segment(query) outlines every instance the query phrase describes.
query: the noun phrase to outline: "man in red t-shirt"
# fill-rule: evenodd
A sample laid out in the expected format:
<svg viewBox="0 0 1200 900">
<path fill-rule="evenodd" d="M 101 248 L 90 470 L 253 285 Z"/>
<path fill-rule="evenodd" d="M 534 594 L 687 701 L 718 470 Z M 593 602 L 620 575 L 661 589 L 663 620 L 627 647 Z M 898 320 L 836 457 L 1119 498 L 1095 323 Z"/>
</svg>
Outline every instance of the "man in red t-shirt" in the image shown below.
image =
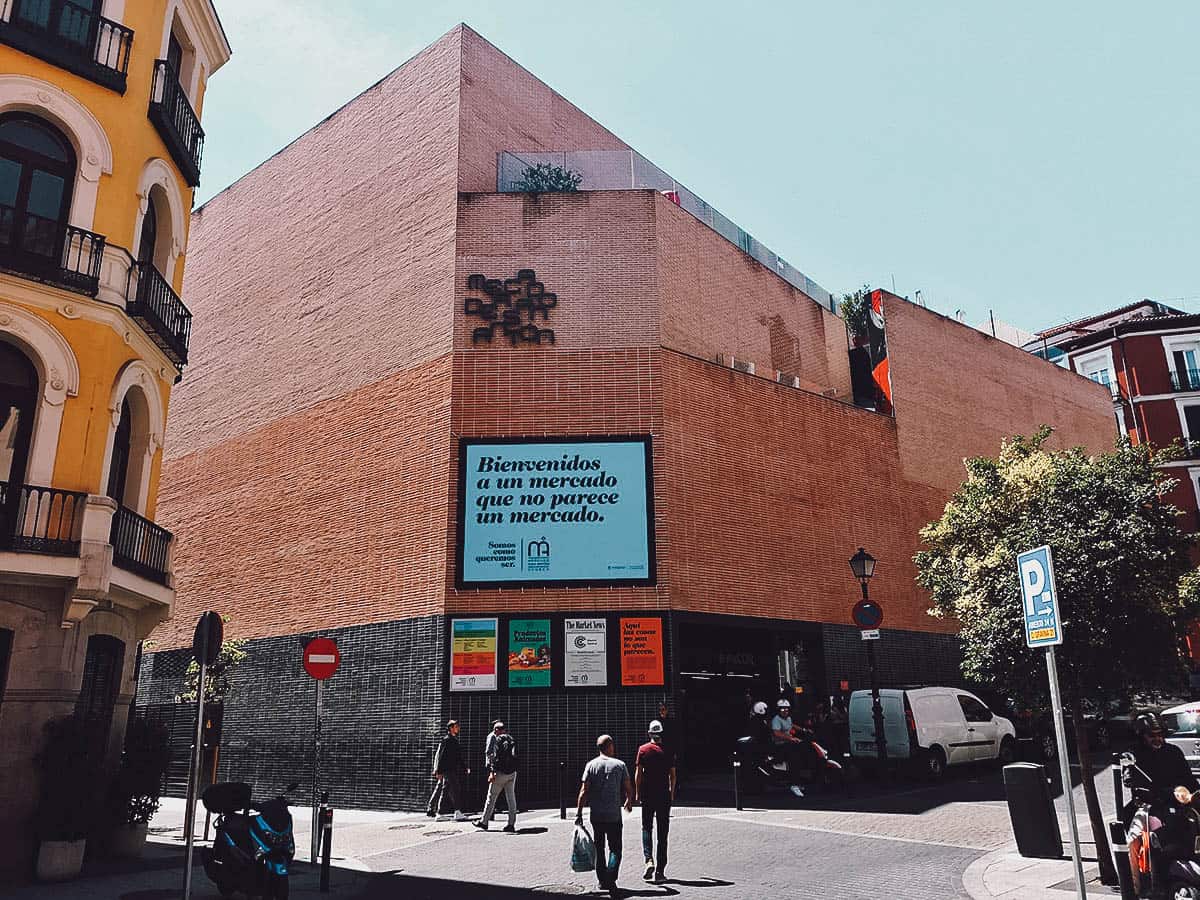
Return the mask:
<svg viewBox="0 0 1200 900">
<path fill-rule="evenodd" d="M 635 764 L 635 797 L 642 807 L 642 839 L 645 861 L 644 880 L 660 883 L 665 879 L 670 810 L 674 798 L 676 779 L 674 751 L 663 747 L 663 724 L 656 719 L 647 727 L 650 741 L 639 747 Z M 658 857 L 656 866 L 651 829 L 657 818 Z"/>
</svg>

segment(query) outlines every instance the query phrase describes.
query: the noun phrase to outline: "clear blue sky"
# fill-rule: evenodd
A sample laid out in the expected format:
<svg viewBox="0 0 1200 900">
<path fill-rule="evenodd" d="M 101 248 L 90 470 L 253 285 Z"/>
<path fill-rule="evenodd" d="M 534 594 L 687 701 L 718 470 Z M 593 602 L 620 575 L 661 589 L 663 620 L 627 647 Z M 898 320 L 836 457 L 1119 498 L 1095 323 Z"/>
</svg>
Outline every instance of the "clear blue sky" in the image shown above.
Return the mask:
<svg viewBox="0 0 1200 900">
<path fill-rule="evenodd" d="M 918 288 L 928 306 L 949 315 L 960 309 L 973 324 L 995 316 L 1030 330 L 1149 296 L 1200 311 L 1200 4 L 1188 1 L 1147 3 L 895 3 L 521 2 L 370 0 L 215 0 L 235 56 L 212 80 L 205 104 L 206 149 L 199 203 L 226 186 L 455 25 L 465 22 L 819 283 L 839 295 L 866 282 L 912 296 Z"/>
</svg>

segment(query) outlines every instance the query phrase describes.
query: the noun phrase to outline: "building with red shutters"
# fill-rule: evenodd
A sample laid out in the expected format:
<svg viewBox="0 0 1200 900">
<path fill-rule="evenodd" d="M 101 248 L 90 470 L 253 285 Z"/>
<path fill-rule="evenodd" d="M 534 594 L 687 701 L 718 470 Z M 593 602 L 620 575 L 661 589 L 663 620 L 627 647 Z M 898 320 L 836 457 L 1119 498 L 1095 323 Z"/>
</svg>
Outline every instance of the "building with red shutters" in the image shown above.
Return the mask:
<svg viewBox="0 0 1200 900">
<path fill-rule="evenodd" d="M 931 618 L 912 563 L 919 528 L 939 515 L 970 455 L 995 454 L 1003 437 L 1053 424 L 1058 444 L 1101 448 L 1111 441 L 1111 399 L 1106 389 L 954 321 L 881 291 L 893 415 L 855 405 L 846 327 L 827 292 L 468 28 L 459 26 L 193 213 L 188 289 L 198 361 L 176 395 L 160 511 L 179 537 L 177 615 L 158 629 L 141 669 L 138 704 L 167 711 L 178 688 L 196 615 L 210 608 L 229 616 L 228 633 L 249 641 L 223 716 L 221 775 L 274 784 L 309 764 L 313 685 L 299 668 L 302 643 L 317 633 L 337 640 L 342 668 L 325 686 L 325 771 L 340 806 L 418 806 L 428 796 L 430 743 L 449 717 L 461 721 L 467 748 L 480 750 L 491 719 L 503 718 L 521 746 L 523 798 L 556 797 L 558 762 L 581 763 L 605 730 L 631 751 L 664 697 L 672 704 L 687 766 L 721 762 L 744 722 L 747 698 L 773 700 L 783 689 L 805 700 L 866 683 L 865 653 L 848 613 L 859 592 L 846 561 L 862 545 L 880 561 L 870 591 L 886 610 L 879 653 L 886 682 L 958 679 L 955 624 Z"/>
</svg>

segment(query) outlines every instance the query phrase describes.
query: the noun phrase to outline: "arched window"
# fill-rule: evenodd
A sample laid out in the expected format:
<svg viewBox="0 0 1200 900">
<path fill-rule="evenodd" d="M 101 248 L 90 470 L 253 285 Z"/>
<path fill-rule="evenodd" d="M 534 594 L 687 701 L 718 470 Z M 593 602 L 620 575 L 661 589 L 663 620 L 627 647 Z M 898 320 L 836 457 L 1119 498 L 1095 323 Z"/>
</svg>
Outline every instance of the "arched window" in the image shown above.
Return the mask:
<svg viewBox="0 0 1200 900">
<path fill-rule="evenodd" d="M 132 413 L 128 397 L 122 401 L 121 415 L 114 437 L 107 489 L 107 495 L 119 504 L 127 505 L 125 495 L 128 478 L 129 463 L 131 451 L 132 425 Z"/>
<path fill-rule="evenodd" d="M 30 263 L 53 266 L 59 259 L 68 218 L 76 165 L 75 154 L 70 144 L 56 128 L 36 117 L 20 113 L 0 117 L 0 254 Z"/>
<path fill-rule="evenodd" d="M 138 262 L 147 265 L 154 265 L 156 260 L 156 252 L 158 232 L 157 216 L 154 197 L 149 196 L 146 203 L 146 211 L 143 218 L 139 239 L 137 255 Z"/>
<path fill-rule="evenodd" d="M 16 486 L 24 483 L 33 427 L 34 416 L 38 403 L 38 376 L 36 370 L 25 354 L 11 344 L 0 342 L 0 482 Z M 9 492 L 14 498 L 18 491 Z"/>
</svg>

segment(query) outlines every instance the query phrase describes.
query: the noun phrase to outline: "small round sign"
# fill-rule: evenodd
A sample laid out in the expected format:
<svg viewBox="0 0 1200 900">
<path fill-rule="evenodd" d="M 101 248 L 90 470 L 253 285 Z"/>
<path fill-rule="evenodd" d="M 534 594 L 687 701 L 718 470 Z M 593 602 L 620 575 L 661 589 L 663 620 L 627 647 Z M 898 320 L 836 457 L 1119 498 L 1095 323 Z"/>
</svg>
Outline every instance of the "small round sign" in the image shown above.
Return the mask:
<svg viewBox="0 0 1200 900">
<path fill-rule="evenodd" d="M 332 676 L 338 669 L 340 662 L 340 654 L 334 641 L 330 639 L 317 637 L 311 640 L 305 647 L 303 655 L 303 665 L 306 672 L 316 680 L 325 680 Z"/>
<path fill-rule="evenodd" d="M 862 629 L 878 629 L 883 621 L 883 610 L 879 604 L 870 600 L 861 600 L 852 608 L 852 621 Z"/>
</svg>

